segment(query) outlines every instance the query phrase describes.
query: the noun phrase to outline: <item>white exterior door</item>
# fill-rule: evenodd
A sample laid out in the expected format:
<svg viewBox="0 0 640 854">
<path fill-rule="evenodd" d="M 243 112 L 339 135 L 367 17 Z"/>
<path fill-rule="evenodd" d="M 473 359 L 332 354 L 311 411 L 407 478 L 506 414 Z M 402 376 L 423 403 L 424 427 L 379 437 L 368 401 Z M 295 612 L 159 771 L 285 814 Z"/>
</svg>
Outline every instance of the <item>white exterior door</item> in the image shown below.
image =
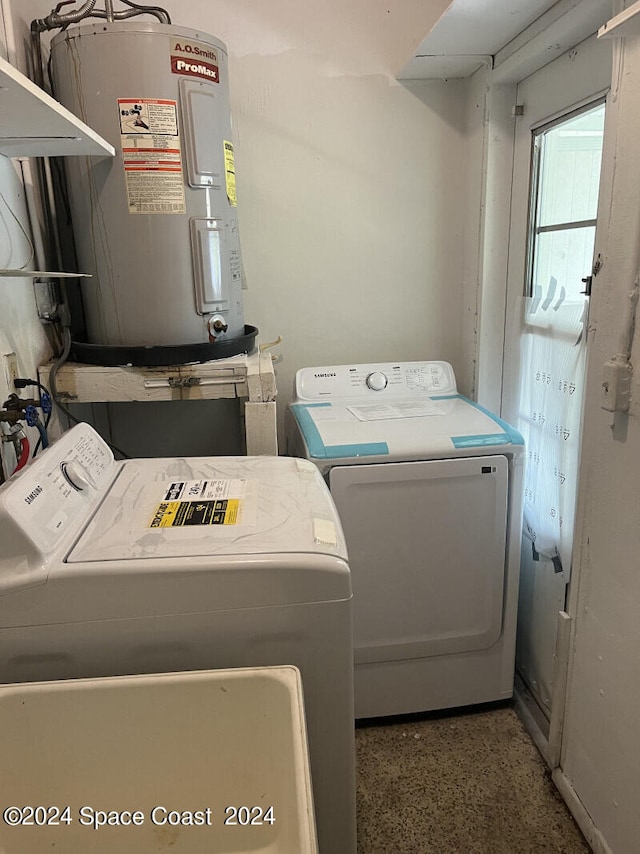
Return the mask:
<svg viewBox="0 0 640 854">
<path fill-rule="evenodd" d="M 517 86 L 517 102 L 523 112 L 516 123 L 509 255 L 503 415 L 523 433 L 527 446 L 527 471 L 518 628 L 517 670 L 546 716 L 550 717 L 554 680 L 554 662 L 558 612 L 564 610 L 570 573 L 580 440 L 584 368 L 586 355 L 587 280 L 592 273 L 604 116 L 604 99 L 611 75 L 610 46 L 591 38 L 524 80 Z"/>
</svg>

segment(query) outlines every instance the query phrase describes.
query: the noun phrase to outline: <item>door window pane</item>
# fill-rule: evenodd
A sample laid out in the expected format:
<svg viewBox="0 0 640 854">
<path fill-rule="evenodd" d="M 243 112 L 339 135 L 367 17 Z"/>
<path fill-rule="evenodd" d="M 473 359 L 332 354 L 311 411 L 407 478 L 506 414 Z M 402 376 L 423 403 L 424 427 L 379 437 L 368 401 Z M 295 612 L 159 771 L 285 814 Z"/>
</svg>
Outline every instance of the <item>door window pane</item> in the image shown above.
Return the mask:
<svg viewBox="0 0 640 854">
<path fill-rule="evenodd" d="M 540 227 L 596 219 L 604 123 L 604 105 L 601 104 L 537 135 L 541 145 L 541 153 L 537 219 L 536 226 Z"/>
<path fill-rule="evenodd" d="M 591 269 L 596 225 L 578 228 L 544 232 L 537 235 L 532 280 L 532 294 L 547 293 L 550 283 L 555 279 L 556 285 L 555 299 L 578 299 L 585 288 L 582 278 L 588 275 Z"/>
</svg>

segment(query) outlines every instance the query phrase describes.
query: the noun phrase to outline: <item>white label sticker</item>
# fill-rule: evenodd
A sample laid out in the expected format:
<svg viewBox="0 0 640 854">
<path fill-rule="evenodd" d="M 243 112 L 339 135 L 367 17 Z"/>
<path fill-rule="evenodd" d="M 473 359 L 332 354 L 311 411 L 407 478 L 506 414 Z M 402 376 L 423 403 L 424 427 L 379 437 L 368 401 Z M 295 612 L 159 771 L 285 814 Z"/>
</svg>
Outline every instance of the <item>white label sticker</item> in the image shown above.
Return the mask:
<svg viewBox="0 0 640 854">
<path fill-rule="evenodd" d="M 314 518 L 313 522 L 314 536 L 314 542 L 318 544 L 324 544 L 333 546 L 337 546 L 337 532 L 335 524 L 332 521 Z"/>
<path fill-rule="evenodd" d="M 200 480 L 178 481 L 168 484 L 161 500 L 169 501 L 219 500 L 230 498 L 244 498 L 246 493 L 246 481 L 242 479 L 234 479 L 230 480 Z"/>
<path fill-rule="evenodd" d="M 118 99 L 122 151 L 129 213 L 134 214 L 166 213 L 178 214 L 186 212 L 180 136 L 178 131 L 177 102 L 172 100 L 152 99 Z"/>
<path fill-rule="evenodd" d="M 364 422 L 369 421 L 388 420 L 432 416 L 445 414 L 442 406 L 430 400 L 417 403 L 404 403 L 400 402 L 392 405 L 376 404 L 348 407 L 349 411 L 359 420 Z"/>
</svg>

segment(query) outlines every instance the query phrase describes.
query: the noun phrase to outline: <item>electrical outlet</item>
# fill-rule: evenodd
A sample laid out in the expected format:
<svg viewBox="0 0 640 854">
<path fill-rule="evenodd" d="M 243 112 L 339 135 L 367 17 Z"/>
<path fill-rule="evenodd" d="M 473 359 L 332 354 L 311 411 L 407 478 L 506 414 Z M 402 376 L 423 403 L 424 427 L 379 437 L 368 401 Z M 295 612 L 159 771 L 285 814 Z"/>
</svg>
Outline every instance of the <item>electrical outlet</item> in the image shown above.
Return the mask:
<svg viewBox="0 0 640 854">
<path fill-rule="evenodd" d="M 5 379 L 9 394 L 15 391 L 14 380 L 19 377 L 17 358 L 16 353 L 5 353 L 2 357 Z"/>
</svg>

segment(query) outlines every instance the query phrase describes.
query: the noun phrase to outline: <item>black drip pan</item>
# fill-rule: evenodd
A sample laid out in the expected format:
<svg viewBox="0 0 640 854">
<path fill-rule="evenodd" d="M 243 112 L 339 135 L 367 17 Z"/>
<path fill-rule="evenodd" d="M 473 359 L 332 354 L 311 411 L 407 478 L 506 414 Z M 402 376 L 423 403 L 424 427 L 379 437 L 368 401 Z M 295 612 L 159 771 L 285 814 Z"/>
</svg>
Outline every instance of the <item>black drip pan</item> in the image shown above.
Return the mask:
<svg viewBox="0 0 640 854">
<path fill-rule="evenodd" d="M 245 325 L 243 335 L 227 340 L 203 343 L 163 346 L 136 346 L 102 345 L 72 341 L 69 359 L 76 362 L 109 367 L 123 367 L 127 366 L 146 367 L 176 366 L 194 362 L 205 362 L 251 352 L 254 348 L 258 330 L 255 326 Z"/>
</svg>

